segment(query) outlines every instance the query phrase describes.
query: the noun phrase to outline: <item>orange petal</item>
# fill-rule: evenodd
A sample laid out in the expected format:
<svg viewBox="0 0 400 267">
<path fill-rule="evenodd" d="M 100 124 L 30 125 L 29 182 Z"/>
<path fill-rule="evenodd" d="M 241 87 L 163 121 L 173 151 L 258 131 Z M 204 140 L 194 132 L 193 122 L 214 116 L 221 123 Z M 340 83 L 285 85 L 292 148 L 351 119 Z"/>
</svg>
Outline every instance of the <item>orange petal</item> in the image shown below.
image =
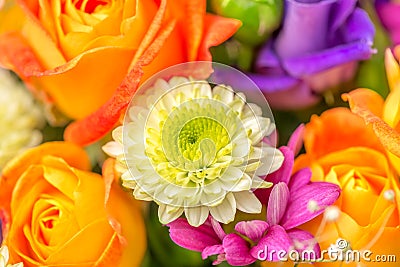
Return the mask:
<svg viewBox="0 0 400 267">
<path fill-rule="evenodd" d="M 150 63 L 155 57 L 174 27 L 175 23 L 170 23 L 151 45 L 146 51 L 140 59 L 137 64 L 125 78 L 114 94 L 107 103 L 95 112 L 83 119 L 72 123 L 67 127 L 64 133 L 64 139 L 82 145 L 87 145 L 99 139 L 113 128 L 118 121 L 121 115 L 129 103 L 133 95 L 136 91 L 142 78 L 143 74 L 142 66 Z"/>
<path fill-rule="evenodd" d="M 33 51 L 23 37 L 19 33 L 15 32 L 9 32 L 11 33 L 4 34 L 0 36 L 0 66 L 10 69 L 14 71 L 23 79 L 28 79 L 26 78 L 34 73 L 41 72 L 43 69 L 41 65 L 35 55 Z"/>
<path fill-rule="evenodd" d="M 371 125 L 376 135 L 379 139 L 383 146 L 389 151 L 400 158 L 400 134 L 393 129 L 389 125 L 376 115 L 369 109 L 367 109 L 371 106 L 365 103 L 364 99 L 360 98 L 358 92 L 363 89 L 359 89 L 343 95 L 343 99 L 349 101 L 350 107 L 352 112 L 363 118 L 366 124 Z"/>
<path fill-rule="evenodd" d="M 0 1 L 0 34 L 2 34 L 6 32 L 16 31 L 21 29 L 22 28 L 25 21 L 25 16 L 22 10 L 18 4 L 13 0 L 4 0 L 3 4 L 5 5 L 1 6 L 2 1 Z"/>
<path fill-rule="evenodd" d="M 45 72 L 34 77 L 34 81 L 38 82 L 51 97 L 54 98 L 58 108 L 65 114 L 72 118 L 81 119 L 85 117 L 103 105 L 113 94 L 118 86 L 124 78 L 134 52 L 129 49 L 113 47 L 101 48 L 92 50 L 84 53 L 65 64 L 53 70 Z"/>
<path fill-rule="evenodd" d="M 304 143 L 307 153 L 311 157 L 318 158 L 324 155 L 347 148 L 355 146 L 360 146 L 369 147 L 383 152 L 383 149 L 372 130 L 367 127 L 361 118 L 351 113 L 350 109 L 344 108 L 333 108 L 322 113 L 321 116 L 312 115 L 310 122 L 305 126 L 304 139 Z M 342 129 L 347 129 L 344 131 L 340 130 Z"/>
<path fill-rule="evenodd" d="M 381 117 L 382 116 L 384 101 L 382 97 L 377 93 L 375 91 L 368 89 L 360 88 L 358 89 L 352 90 L 352 91 L 348 93 L 342 94 L 342 98 L 344 101 L 348 101 L 351 109 L 355 105 L 362 107 L 369 110 L 375 115 L 379 117 Z"/>
<path fill-rule="evenodd" d="M 85 151 L 80 147 L 72 143 L 64 142 L 49 142 L 28 150 L 12 160 L 4 167 L 0 182 L 1 193 L 2 199 L 10 200 L 12 191 L 18 179 L 26 170 L 29 166 L 40 163 L 44 155 L 51 155 L 62 158 L 71 166 L 85 170 L 90 170 L 90 161 Z"/>
<path fill-rule="evenodd" d="M 227 18 L 222 17 L 210 14 L 206 14 L 205 17 L 204 30 L 202 42 L 200 46 L 198 51 L 197 60 L 202 60 L 209 61 L 212 59 L 209 50 L 210 47 L 218 45 L 225 41 L 233 35 L 238 29 L 241 25 L 241 22 L 238 20 Z"/>
<path fill-rule="evenodd" d="M 142 203 L 134 199 L 133 195 L 129 192 L 123 191 L 117 183 L 113 183 L 108 203 L 106 207 L 111 219 L 110 219 L 115 231 L 119 234 L 122 244 L 124 244 L 124 248 L 120 263 L 117 267 L 122 267 L 139 266 L 146 250 L 146 234 L 144 220 L 142 214 L 141 207 Z"/>
</svg>

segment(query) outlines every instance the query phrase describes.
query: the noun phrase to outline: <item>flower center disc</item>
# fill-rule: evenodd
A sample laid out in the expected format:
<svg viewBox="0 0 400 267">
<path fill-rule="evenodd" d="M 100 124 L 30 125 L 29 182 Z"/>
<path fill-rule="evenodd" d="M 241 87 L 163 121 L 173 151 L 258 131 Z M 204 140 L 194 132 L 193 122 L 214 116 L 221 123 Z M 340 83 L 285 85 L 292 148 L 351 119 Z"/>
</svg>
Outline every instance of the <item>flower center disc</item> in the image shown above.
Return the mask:
<svg viewBox="0 0 400 267">
<path fill-rule="evenodd" d="M 184 125 L 179 134 L 178 139 L 178 146 L 181 153 L 185 159 L 192 161 L 197 161 L 202 157 L 202 153 L 213 154 L 215 158 L 215 152 L 220 150 L 220 149 L 228 144 L 230 140 L 229 135 L 227 131 L 222 124 L 211 118 L 203 117 L 198 117 L 189 121 Z M 214 148 L 210 152 L 210 144 Z M 206 166 L 200 166 L 203 167 L 208 167 Z"/>
</svg>

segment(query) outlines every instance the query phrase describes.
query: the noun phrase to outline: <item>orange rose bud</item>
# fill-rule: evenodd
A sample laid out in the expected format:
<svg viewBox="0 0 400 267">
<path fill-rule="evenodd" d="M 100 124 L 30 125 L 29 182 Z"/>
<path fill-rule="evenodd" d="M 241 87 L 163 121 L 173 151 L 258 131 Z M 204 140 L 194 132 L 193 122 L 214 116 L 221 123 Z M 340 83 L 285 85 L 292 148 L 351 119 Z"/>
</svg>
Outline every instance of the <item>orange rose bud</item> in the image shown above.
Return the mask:
<svg viewBox="0 0 400 267">
<path fill-rule="evenodd" d="M 323 113 L 320 117 L 314 115 L 305 128 L 304 139 L 306 153 L 298 157 L 295 162 L 295 169 L 310 167 L 313 173 L 312 180 L 330 182 L 339 185 L 343 191 L 335 204 L 339 209 L 339 214 L 332 219 L 321 216 L 306 224 L 304 228 L 314 234 L 323 249 L 327 249 L 340 238 L 349 242 L 350 248 L 362 252 L 368 250 L 372 252 L 368 257 L 370 261 L 361 257 L 362 266 L 398 266 L 397 262 L 375 262 L 377 255 L 393 255 L 399 260 L 400 256 L 397 241 L 400 237 L 400 221 L 399 214 L 400 194 L 398 176 L 393 166 L 387 156 L 384 148 L 375 134 L 373 127 L 364 123 L 363 119 L 345 108 L 333 108 Z M 357 267 L 359 263 L 354 261 L 347 264 L 340 261 L 329 263 L 316 263 L 315 266 L 342 266 Z M 325 259 L 330 259 L 325 255 Z"/>
<path fill-rule="evenodd" d="M 29 150 L 13 160 L 5 167 L 0 180 L 0 209 L 3 221 L 3 244 L 9 248 L 11 262 L 23 262 L 25 266 L 115 266 L 124 267 L 139 266 L 146 247 L 144 224 L 139 205 L 113 181 L 113 177 L 108 170 L 105 177 L 88 171 L 90 166 L 88 158 L 84 150 L 71 143 L 63 142 L 51 142 Z"/>
</svg>

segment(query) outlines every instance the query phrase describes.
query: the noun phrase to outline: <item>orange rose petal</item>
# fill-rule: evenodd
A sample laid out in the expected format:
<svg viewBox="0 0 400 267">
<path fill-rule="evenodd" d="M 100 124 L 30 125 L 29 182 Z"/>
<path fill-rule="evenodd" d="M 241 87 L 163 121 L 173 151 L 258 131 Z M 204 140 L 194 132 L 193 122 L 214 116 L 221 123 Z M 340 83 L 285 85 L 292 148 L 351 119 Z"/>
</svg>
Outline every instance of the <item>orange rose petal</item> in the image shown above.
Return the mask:
<svg viewBox="0 0 400 267">
<path fill-rule="evenodd" d="M 359 146 L 369 147 L 383 152 L 383 148 L 372 130 L 367 128 L 363 120 L 356 115 L 351 113 L 349 109 L 345 108 L 334 108 L 324 112 L 319 116 L 313 115 L 309 123 L 305 126 L 304 139 L 304 145 L 310 157 L 317 158 L 330 153 L 336 151 L 350 147 Z M 346 131 L 341 131 L 341 129 L 346 129 Z"/>
<path fill-rule="evenodd" d="M 43 162 L 43 169 L 44 173 L 43 175 L 46 180 L 53 186 L 59 190 L 69 198 L 74 200 L 74 192 L 78 185 L 78 179 L 71 169 L 63 159 L 57 157 L 49 156 L 45 156 Z M 60 179 L 61 176 L 64 179 Z"/>
<path fill-rule="evenodd" d="M 142 66 L 150 63 L 155 57 L 174 27 L 175 23 L 170 23 L 146 51 L 136 65 L 125 78 L 109 101 L 96 111 L 84 119 L 71 123 L 66 129 L 64 133 L 64 139 L 80 145 L 87 145 L 98 140 L 99 139 L 113 128 L 118 121 L 122 113 L 128 105 L 133 95 L 136 91 L 142 78 L 143 74 Z"/>
<path fill-rule="evenodd" d="M 344 99 L 349 101 L 352 112 L 363 118 L 366 124 L 371 125 L 375 133 L 384 147 L 389 151 L 400 158 L 400 133 L 397 132 L 386 123 L 382 119 L 378 117 L 371 111 L 364 106 L 362 102 L 361 103 L 357 102 L 357 97 L 353 99 L 353 93 L 348 94 L 344 95 Z"/>
<path fill-rule="evenodd" d="M 184 7 L 182 10 L 183 14 L 180 16 L 181 18 L 177 26 L 182 29 L 183 35 L 187 38 L 183 38 L 182 42 L 186 43 L 187 61 L 193 61 L 197 59 L 197 56 L 203 35 L 204 24 L 210 21 L 205 21 L 206 1 L 200 0 L 193 0 L 191 1 L 182 0 L 178 1 L 172 1 L 175 5 L 174 9 L 176 10 L 180 6 Z"/>
<path fill-rule="evenodd" d="M 57 45 L 47 31 L 43 27 L 34 15 L 30 14 L 26 14 L 26 19 L 28 20 L 24 25 L 22 33 L 26 41 L 34 52 L 36 56 L 41 64 L 45 69 L 52 69 L 56 67 L 66 63 L 64 56 L 57 46 Z M 44 50 L 47 53 L 43 53 Z"/>
<path fill-rule="evenodd" d="M 84 226 L 81 231 L 77 233 L 74 237 L 64 244 L 60 244 L 56 251 L 52 253 L 46 261 L 46 265 L 51 266 L 53 265 L 58 266 L 72 262 L 78 263 L 74 266 L 81 266 L 80 264 L 88 263 L 88 259 L 99 259 L 106 249 L 110 249 L 118 251 L 121 249 L 119 243 L 109 246 L 115 233 L 110 226 L 107 219 L 99 219 Z"/>
<path fill-rule="evenodd" d="M 73 169 L 74 173 L 78 177 L 79 181 L 78 187 L 74 190 L 75 216 L 78 223 L 81 227 L 97 219 L 107 217 L 106 212 L 104 208 L 104 203 L 105 193 L 104 182 L 102 178 L 99 174 L 89 172 L 85 172 L 77 169 Z M 90 189 L 90 194 L 86 193 Z"/>
<path fill-rule="evenodd" d="M 16 32 L 11 32 L 0 36 L 0 65 L 13 70 L 24 79 L 25 79 L 33 73 L 41 72 L 43 69 L 36 57 L 34 53 L 28 44 L 20 34 Z"/>
<path fill-rule="evenodd" d="M 358 89 L 352 90 L 352 91 L 348 93 L 342 94 L 342 98 L 344 101 L 348 101 L 351 109 L 355 106 L 358 106 L 369 110 L 376 116 L 381 117 L 382 115 L 383 110 L 384 102 L 383 98 L 377 93 L 375 91 L 368 89 L 360 88 Z"/>
<path fill-rule="evenodd" d="M 124 267 L 139 266 L 141 262 L 142 257 L 145 253 L 146 249 L 146 236 L 145 225 L 141 209 L 142 202 L 137 201 L 130 192 L 123 191 L 119 186 L 119 184 L 113 183 L 108 203 L 106 207 L 111 219 L 112 225 L 115 231 L 120 235 L 121 243 L 124 244 L 124 249 L 121 261 L 118 267 Z M 132 251 L 135 251 L 135 257 L 133 257 Z M 119 224 L 114 224 L 119 221 Z"/>
<path fill-rule="evenodd" d="M 4 5 L 5 6 L 0 7 L 0 34 L 2 34 L 8 32 L 17 31 L 21 29 L 22 28 L 25 21 L 25 15 L 19 5 L 17 5 L 16 1 L 12 0 L 4 0 Z"/>
<path fill-rule="evenodd" d="M 131 49 L 112 47 L 95 49 L 84 53 L 65 64 L 55 69 L 36 76 L 34 80 L 42 85 L 44 89 L 56 102 L 59 109 L 65 114 L 76 119 L 81 119 L 89 115 L 92 111 L 97 109 L 107 102 L 126 75 L 126 70 L 134 53 Z"/>
<path fill-rule="evenodd" d="M 147 30 L 146 34 L 142 40 L 133 59 L 129 68 L 130 71 L 136 66 L 139 59 L 143 56 L 145 52 L 151 44 L 154 39 L 159 31 L 161 27 L 164 16 L 164 15 L 166 11 L 167 0 L 161 0 L 159 7 L 155 16 L 148 29 Z M 160 45 L 159 50 L 161 47 Z"/>
<path fill-rule="evenodd" d="M 387 225 L 387 223 L 390 218 L 395 210 L 395 206 L 396 205 L 392 204 L 383 212 L 378 220 L 372 222 L 369 226 L 364 228 L 364 232 L 362 237 L 358 238 L 355 244 L 354 248 L 366 249 L 370 249 L 373 244 L 375 243 L 374 241 L 379 238 L 379 236 Z"/>
<path fill-rule="evenodd" d="M 99 267 L 120 266 L 122 251 L 122 246 L 118 237 L 117 233 L 114 233 L 107 247 L 97 261 L 94 266 Z M 133 265 L 132 261 L 129 266 L 135 266 L 137 265 Z"/>
<path fill-rule="evenodd" d="M 11 197 L 11 192 L 13 189 L 17 180 L 26 170 L 30 165 L 37 164 L 41 162 L 43 155 L 51 155 L 63 158 L 71 166 L 85 170 L 90 170 L 90 161 L 85 151 L 75 144 L 66 142 L 49 142 L 28 150 L 24 153 L 16 157 L 5 166 L 0 181 L 0 186 L 3 198 L 8 199 Z"/>
<path fill-rule="evenodd" d="M 210 14 L 206 14 L 205 17 L 204 27 L 204 31 L 201 45 L 200 45 L 197 57 L 197 60 L 202 60 L 209 61 L 212 59 L 211 54 L 209 51 L 210 47 L 218 45 L 230 38 L 238 29 L 241 25 L 241 22 L 238 20 L 227 18 L 222 17 Z"/>
</svg>

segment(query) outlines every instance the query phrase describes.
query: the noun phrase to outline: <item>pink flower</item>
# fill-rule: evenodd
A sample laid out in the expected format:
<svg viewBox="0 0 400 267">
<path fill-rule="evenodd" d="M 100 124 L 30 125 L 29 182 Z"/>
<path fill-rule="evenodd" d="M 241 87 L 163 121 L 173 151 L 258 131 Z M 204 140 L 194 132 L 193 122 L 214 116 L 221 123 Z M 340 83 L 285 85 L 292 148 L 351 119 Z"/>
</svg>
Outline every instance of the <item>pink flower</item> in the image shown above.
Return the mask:
<svg viewBox="0 0 400 267">
<path fill-rule="evenodd" d="M 295 250 L 301 253 L 304 249 L 313 250 L 318 258 L 320 249 L 313 236 L 309 232 L 296 228 L 323 213 L 325 207 L 333 204 L 339 196 L 340 188 L 336 185 L 325 182 L 310 182 L 311 173 L 308 168 L 303 169 L 292 175 L 294 156 L 298 146 L 302 128 L 300 128 L 289 141 L 289 145 L 279 148 L 285 157 L 282 167 L 274 173 L 267 176 L 266 179 L 276 184 L 272 189 L 263 189 L 255 192 L 260 201 L 267 205 L 267 214 L 265 220 L 254 220 L 237 222 L 232 233 L 226 233 L 220 223 L 210 218 L 202 225 L 198 227 L 190 226 L 186 219 L 181 218 L 167 225 L 170 229 L 170 237 L 177 244 L 187 249 L 201 252 L 204 259 L 212 255 L 218 255 L 213 264 L 218 264 L 225 260 L 231 265 L 235 266 L 248 265 L 258 260 L 278 261 L 279 257 L 277 253 L 266 255 L 267 251 L 278 251 L 283 250 L 287 252 Z M 311 200 L 319 209 L 313 210 L 308 208 Z"/>
</svg>

